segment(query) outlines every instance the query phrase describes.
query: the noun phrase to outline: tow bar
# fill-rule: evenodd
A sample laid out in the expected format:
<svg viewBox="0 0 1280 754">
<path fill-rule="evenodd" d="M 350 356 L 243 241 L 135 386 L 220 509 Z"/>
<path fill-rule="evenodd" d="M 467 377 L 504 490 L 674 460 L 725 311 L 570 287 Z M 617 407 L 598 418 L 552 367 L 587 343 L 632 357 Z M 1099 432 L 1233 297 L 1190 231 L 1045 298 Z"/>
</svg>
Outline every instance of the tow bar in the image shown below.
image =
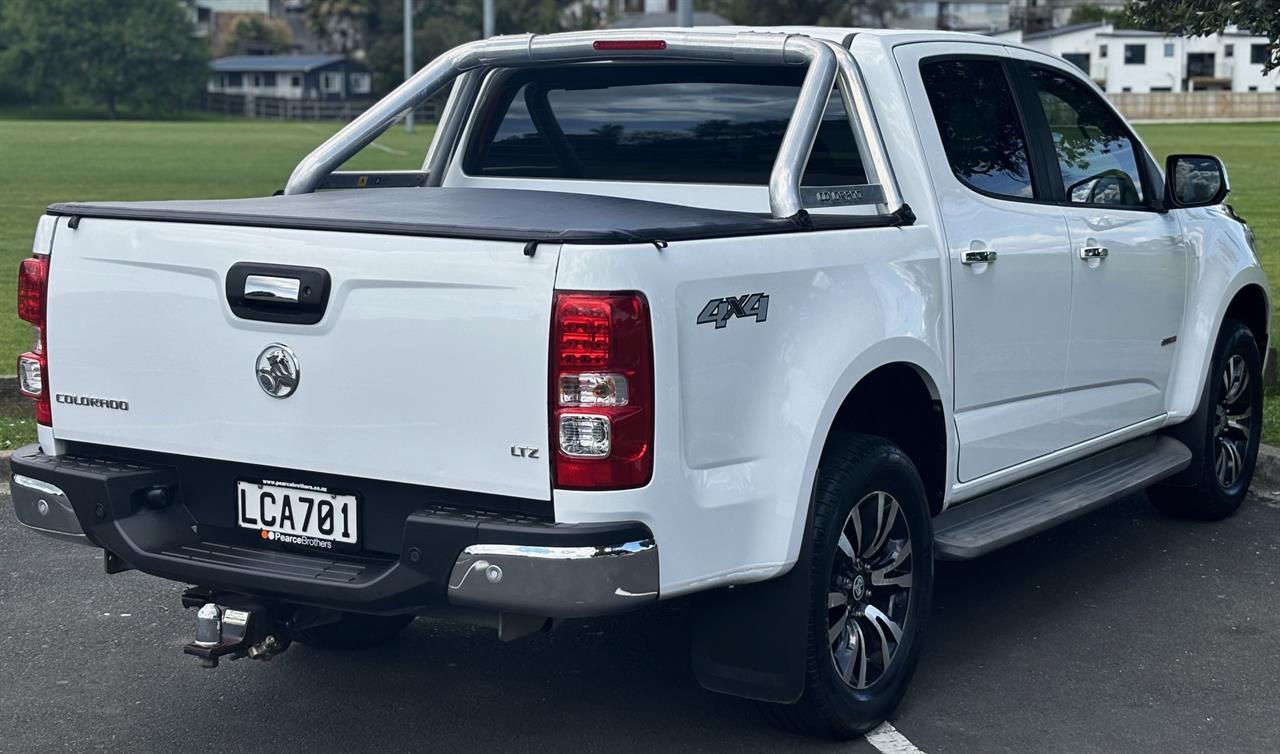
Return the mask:
<svg viewBox="0 0 1280 754">
<path fill-rule="evenodd" d="M 234 660 L 244 657 L 266 661 L 283 652 L 291 645 L 291 639 L 276 637 L 275 625 L 268 607 L 237 601 L 235 605 L 221 605 L 214 601 L 213 594 L 190 590 L 183 595 L 184 606 L 201 605 L 196 616 L 194 641 L 184 646 L 184 653 L 198 657 L 202 667 L 211 668 L 217 667 L 222 656 Z"/>
</svg>

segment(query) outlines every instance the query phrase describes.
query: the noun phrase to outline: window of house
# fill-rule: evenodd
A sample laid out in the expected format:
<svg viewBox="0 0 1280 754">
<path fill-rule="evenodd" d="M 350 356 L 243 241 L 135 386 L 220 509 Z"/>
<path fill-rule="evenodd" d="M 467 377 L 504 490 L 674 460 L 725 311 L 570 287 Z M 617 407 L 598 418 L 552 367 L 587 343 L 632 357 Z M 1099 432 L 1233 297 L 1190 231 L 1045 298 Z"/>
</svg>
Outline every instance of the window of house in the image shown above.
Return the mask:
<svg viewBox="0 0 1280 754">
<path fill-rule="evenodd" d="M 1126 44 L 1124 47 L 1124 63 L 1127 65 L 1141 65 L 1146 63 L 1146 45 L 1142 44 Z"/>
<path fill-rule="evenodd" d="M 1132 92 L 1132 87 L 1126 86 L 1121 89 L 1122 93 L 1127 93 Z"/>
<path fill-rule="evenodd" d="M 1228 58 L 1232 58 L 1234 55 L 1234 44 L 1226 44 L 1224 47 L 1224 57 Z"/>
<path fill-rule="evenodd" d="M 1172 92 L 1172 87 L 1168 86 L 1154 86 L 1149 89 L 1153 93 L 1163 93 Z"/>
<path fill-rule="evenodd" d="M 1108 54 L 1108 45 L 1102 44 L 1099 48 L 1099 58 L 1107 58 Z"/>
<path fill-rule="evenodd" d="M 275 87 L 277 83 L 276 73 L 272 72 L 264 73 L 262 85 L 266 87 Z"/>
<path fill-rule="evenodd" d="M 1250 63 L 1256 65 L 1264 65 L 1268 59 L 1268 46 L 1265 44 L 1252 44 L 1250 47 Z"/>
<path fill-rule="evenodd" d="M 1088 74 L 1090 67 L 1090 55 L 1087 53 L 1064 53 L 1062 57 L 1068 62 L 1074 65 L 1082 71 Z"/>
<path fill-rule="evenodd" d="M 1072 204 L 1097 204 L 1123 206 L 1141 206 L 1144 199 L 1138 161 L 1138 148 L 1119 118 L 1105 102 L 1081 82 L 1059 71 L 1031 66 L 1030 74 L 1038 90 L 1039 98 L 1051 132 L 1067 198 Z"/>
<path fill-rule="evenodd" d="M 1175 55 L 1175 47 L 1174 43 L 1170 42 L 1166 42 L 1163 46 L 1163 53 L 1165 58 L 1173 58 Z"/>
<path fill-rule="evenodd" d="M 465 170 L 472 175 L 541 178 L 766 185 L 806 73 L 802 67 L 661 64 L 617 66 L 569 66 L 522 70 L 503 80 L 493 97 L 486 128 L 477 130 L 464 159 Z M 867 183 L 859 149 L 839 95 L 832 92 L 802 182 L 808 186 L 822 186 Z"/>
<path fill-rule="evenodd" d="M 342 91 L 343 75 L 339 72 L 322 72 L 321 77 L 321 87 L 324 92 L 329 93 L 338 93 Z"/>
<path fill-rule="evenodd" d="M 1248 89 L 1249 92 L 1256 92 L 1258 91 L 1258 87 L 1256 86 L 1249 86 Z"/>
<path fill-rule="evenodd" d="M 964 183 L 983 192 L 1019 198 L 1033 198 L 1033 189 L 1027 141 L 1003 66 L 999 61 L 980 59 L 957 59 L 922 63 L 921 73 L 948 160 L 955 175 Z"/>
<path fill-rule="evenodd" d="M 258 74 L 251 74 L 250 77 L 251 86 L 254 88 L 257 88 L 261 86 L 261 76 Z"/>
<path fill-rule="evenodd" d="M 231 73 L 227 75 L 226 84 L 227 88 L 239 88 L 243 86 L 243 73 Z"/>
<path fill-rule="evenodd" d="M 290 86 L 294 88 L 301 88 L 302 84 L 302 77 L 299 75 L 291 75 L 290 80 Z"/>
<path fill-rule="evenodd" d="M 349 74 L 350 89 L 353 93 L 360 94 L 366 94 L 370 92 L 371 88 L 371 75 L 367 73 L 358 72 Z"/>
</svg>

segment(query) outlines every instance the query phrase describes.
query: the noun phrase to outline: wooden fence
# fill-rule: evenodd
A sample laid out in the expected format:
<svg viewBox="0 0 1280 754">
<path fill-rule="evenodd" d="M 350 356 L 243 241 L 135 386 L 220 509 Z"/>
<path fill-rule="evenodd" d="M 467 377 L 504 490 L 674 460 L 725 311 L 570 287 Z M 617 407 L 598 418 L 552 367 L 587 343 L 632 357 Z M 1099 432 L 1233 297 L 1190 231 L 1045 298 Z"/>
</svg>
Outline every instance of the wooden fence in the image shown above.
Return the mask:
<svg viewBox="0 0 1280 754">
<path fill-rule="evenodd" d="M 1183 120 L 1280 119 L 1280 92 L 1250 92 L 1199 91 L 1193 92 L 1112 93 L 1108 95 L 1117 108 L 1130 120 Z"/>
<path fill-rule="evenodd" d="M 372 100 L 364 101 L 294 100 L 281 98 L 223 94 L 206 92 L 201 96 L 200 108 L 209 112 L 242 115 L 255 118 L 286 120 L 328 120 L 349 121 L 362 113 L 373 104 Z M 439 105 L 435 99 L 418 107 L 415 111 L 416 118 L 425 122 L 434 122 L 437 118 Z"/>
</svg>

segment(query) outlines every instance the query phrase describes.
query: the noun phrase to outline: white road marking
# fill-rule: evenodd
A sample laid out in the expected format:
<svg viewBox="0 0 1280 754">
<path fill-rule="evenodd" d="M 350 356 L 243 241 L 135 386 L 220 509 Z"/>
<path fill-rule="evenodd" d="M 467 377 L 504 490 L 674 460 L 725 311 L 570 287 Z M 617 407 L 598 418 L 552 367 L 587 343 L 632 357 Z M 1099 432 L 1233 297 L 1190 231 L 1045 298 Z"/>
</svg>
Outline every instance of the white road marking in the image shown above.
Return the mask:
<svg viewBox="0 0 1280 754">
<path fill-rule="evenodd" d="M 370 147 L 381 150 L 385 152 L 397 155 L 410 155 L 409 151 L 394 148 L 375 142 L 368 145 Z M 303 127 L 308 130 L 317 131 L 323 131 L 323 129 L 311 124 L 304 124 Z"/>
<path fill-rule="evenodd" d="M 925 754 L 889 723 L 884 721 L 879 727 L 867 734 L 865 738 L 871 745 L 884 754 Z"/>
<path fill-rule="evenodd" d="M 367 146 L 397 155 L 409 155 L 408 151 L 398 149 L 374 142 Z"/>
</svg>

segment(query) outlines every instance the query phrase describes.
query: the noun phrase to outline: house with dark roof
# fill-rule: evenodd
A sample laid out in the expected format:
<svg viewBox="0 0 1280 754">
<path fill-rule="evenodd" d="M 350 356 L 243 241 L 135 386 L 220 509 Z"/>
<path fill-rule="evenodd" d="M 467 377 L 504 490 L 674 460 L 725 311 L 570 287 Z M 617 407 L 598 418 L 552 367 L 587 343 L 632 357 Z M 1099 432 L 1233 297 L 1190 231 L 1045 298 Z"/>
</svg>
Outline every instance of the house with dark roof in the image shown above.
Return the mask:
<svg viewBox="0 0 1280 754">
<path fill-rule="evenodd" d="M 333 54 L 307 55 L 247 55 L 218 58 L 210 62 L 211 74 L 205 90 L 212 94 L 236 95 L 294 100 L 345 101 L 364 101 L 372 97 L 371 75 L 367 66 L 346 56 Z"/>
<path fill-rule="evenodd" d="M 1023 43 L 1030 47 L 1059 56 L 1080 68 L 1109 93 L 1135 93 L 1213 90 L 1244 92 L 1280 92 L 1280 69 L 1264 73 L 1264 66 L 1270 55 L 1270 45 L 1266 37 L 1232 27 L 1214 35 L 1191 37 L 1172 36 L 1156 31 L 1117 28 L 1111 23 L 1098 22 L 1074 25 L 1023 35 Z"/>
</svg>

